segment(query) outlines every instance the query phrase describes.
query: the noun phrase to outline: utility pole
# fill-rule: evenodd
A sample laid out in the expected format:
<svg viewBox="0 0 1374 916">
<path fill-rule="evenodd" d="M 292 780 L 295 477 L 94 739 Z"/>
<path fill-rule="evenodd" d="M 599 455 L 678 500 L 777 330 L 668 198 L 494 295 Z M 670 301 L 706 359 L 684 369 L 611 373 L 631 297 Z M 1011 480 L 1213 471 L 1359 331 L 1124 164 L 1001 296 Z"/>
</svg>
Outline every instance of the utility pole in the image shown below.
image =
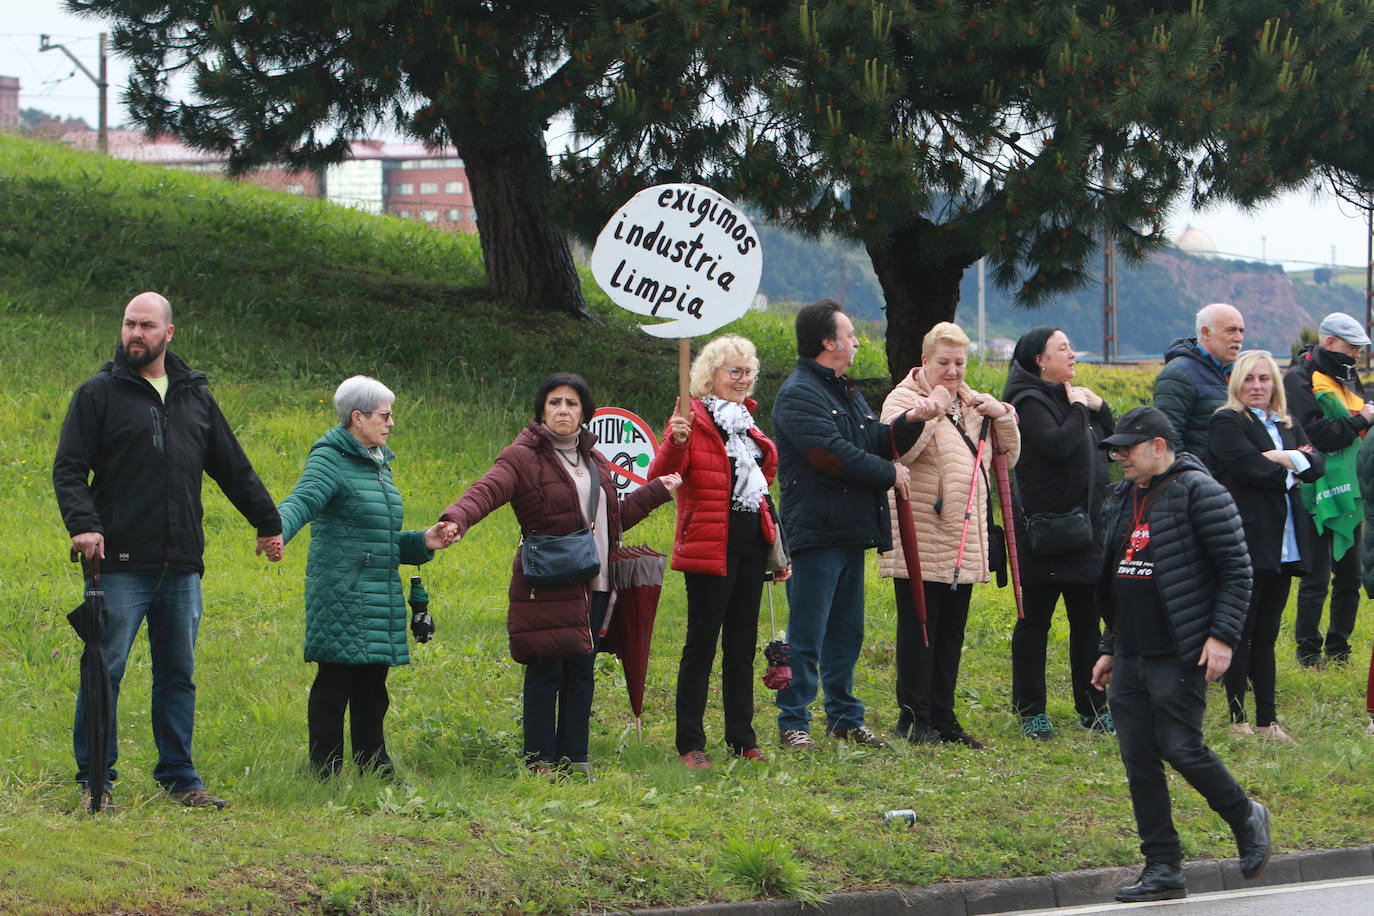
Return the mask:
<svg viewBox="0 0 1374 916">
<path fill-rule="evenodd" d="M 51 43 L 49 34 L 40 35 L 40 52 L 56 49 L 61 51 L 98 87 L 99 107 L 98 130 L 98 150 L 104 155 L 108 150 L 107 136 L 108 132 L 107 103 L 108 82 L 107 77 L 107 33 L 103 32 L 99 36 L 99 51 L 98 78 L 73 54 L 64 45 Z"/>
<path fill-rule="evenodd" d="M 1374 267 L 1374 191 L 1366 195 L 1367 211 L 1367 233 L 1366 286 L 1366 308 L 1365 323 L 1366 337 L 1374 323 Z M 1371 363 L 1370 348 L 1365 347 L 1365 368 L 1369 371 Z"/>
<path fill-rule="evenodd" d="M 986 362 L 988 358 L 985 336 L 985 258 L 980 258 L 977 263 L 978 321 L 978 345 L 980 357 Z"/>
<path fill-rule="evenodd" d="M 1109 221 L 1103 220 L 1103 305 L 1104 309 L 1103 324 L 1103 340 L 1102 361 L 1104 365 L 1115 360 L 1117 356 L 1117 332 L 1115 256 L 1114 247 L 1114 231 Z M 1103 194 L 1110 194 L 1113 189 L 1112 168 L 1109 162 L 1103 161 Z"/>
</svg>

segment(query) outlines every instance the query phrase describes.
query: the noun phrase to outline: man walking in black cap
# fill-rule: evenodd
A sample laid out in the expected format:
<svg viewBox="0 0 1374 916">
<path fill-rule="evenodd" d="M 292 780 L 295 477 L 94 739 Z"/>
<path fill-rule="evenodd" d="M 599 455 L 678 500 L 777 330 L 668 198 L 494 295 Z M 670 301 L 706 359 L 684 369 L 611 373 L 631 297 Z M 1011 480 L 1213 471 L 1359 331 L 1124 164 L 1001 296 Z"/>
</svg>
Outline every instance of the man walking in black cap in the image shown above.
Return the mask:
<svg viewBox="0 0 1374 916">
<path fill-rule="evenodd" d="M 1163 413 L 1148 405 L 1129 411 L 1101 444 L 1122 465 L 1124 480 L 1113 489 L 1104 505 L 1108 545 L 1099 586 L 1109 625 L 1092 675 L 1093 685 L 1108 692 L 1146 865 L 1137 882 L 1118 891 L 1115 898 L 1125 903 L 1186 897 L 1181 844 L 1172 820 L 1164 761 L 1181 774 L 1234 830 L 1243 877 L 1257 878 L 1270 857 L 1269 810 L 1251 799 L 1202 739 L 1207 684 L 1218 679 L 1230 665 L 1233 646 L 1241 635 L 1250 597 L 1252 574 L 1240 517 L 1229 494 L 1191 453 L 1174 454 L 1172 425 Z"/>
</svg>

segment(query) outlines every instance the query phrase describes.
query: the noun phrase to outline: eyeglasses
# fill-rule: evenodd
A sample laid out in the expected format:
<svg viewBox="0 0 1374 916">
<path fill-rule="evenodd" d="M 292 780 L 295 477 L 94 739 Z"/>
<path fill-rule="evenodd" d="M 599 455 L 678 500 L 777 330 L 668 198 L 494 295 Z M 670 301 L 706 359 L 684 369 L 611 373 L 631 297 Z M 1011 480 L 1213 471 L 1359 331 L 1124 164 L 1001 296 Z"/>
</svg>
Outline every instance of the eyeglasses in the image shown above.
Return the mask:
<svg viewBox="0 0 1374 916">
<path fill-rule="evenodd" d="M 757 370 L 738 367 L 723 367 L 728 374 L 730 379 L 734 381 L 738 381 L 742 379 L 752 379 L 756 378 L 758 374 Z"/>
<path fill-rule="evenodd" d="M 366 414 L 364 414 L 370 418 L 374 416 L 379 418 L 384 422 L 391 419 L 393 415 L 393 411 L 389 410 L 375 410 Z"/>
<path fill-rule="evenodd" d="M 1120 460 L 1128 456 L 1131 451 L 1140 445 L 1151 440 L 1145 439 L 1127 446 L 1119 447 L 1111 447 L 1107 449 L 1108 456 L 1114 460 Z"/>
</svg>

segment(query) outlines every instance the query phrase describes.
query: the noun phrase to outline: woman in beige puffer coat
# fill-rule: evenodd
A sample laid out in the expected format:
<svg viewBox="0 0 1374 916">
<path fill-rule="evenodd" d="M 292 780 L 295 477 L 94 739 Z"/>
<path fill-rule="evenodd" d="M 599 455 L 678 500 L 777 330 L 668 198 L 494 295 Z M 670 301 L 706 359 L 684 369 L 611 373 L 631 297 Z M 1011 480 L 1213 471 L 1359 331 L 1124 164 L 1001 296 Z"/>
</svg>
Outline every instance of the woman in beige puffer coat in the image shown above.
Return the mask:
<svg viewBox="0 0 1374 916">
<path fill-rule="evenodd" d="M 886 422 L 940 386 L 958 395 L 943 415 L 927 423 L 917 443 L 899 459 L 911 469 L 910 497 L 923 579 L 929 646 L 923 644 L 901 545 L 895 504 L 891 506 L 894 549 L 879 556 L 881 576 L 893 578 L 897 604 L 896 663 L 897 670 L 898 732 L 914 743 L 947 742 L 982 747 L 959 723 L 952 706 L 973 583 L 989 580 L 987 506 L 992 449 L 992 434 L 983 450 L 983 469 L 975 476 L 975 451 L 982 420 L 989 417 L 1000 447 L 1013 465 L 1021 450 L 1015 410 L 992 395 L 973 391 L 964 381 L 969 339 L 957 325 L 942 321 L 923 340 L 922 363 L 895 387 L 883 404 L 882 419 Z M 971 483 L 977 485 L 956 587 L 952 586 Z"/>
</svg>

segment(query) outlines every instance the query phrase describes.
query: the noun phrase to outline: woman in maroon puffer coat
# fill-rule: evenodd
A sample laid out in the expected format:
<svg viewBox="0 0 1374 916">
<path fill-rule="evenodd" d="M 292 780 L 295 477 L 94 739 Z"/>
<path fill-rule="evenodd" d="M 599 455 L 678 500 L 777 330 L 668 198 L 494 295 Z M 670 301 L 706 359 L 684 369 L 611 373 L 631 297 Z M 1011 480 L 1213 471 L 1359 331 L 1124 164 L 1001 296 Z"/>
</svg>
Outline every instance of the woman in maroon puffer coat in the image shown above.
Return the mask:
<svg viewBox="0 0 1374 916">
<path fill-rule="evenodd" d="M 768 488 L 777 471 L 777 448 L 753 423 L 751 394 L 759 366 L 753 343 L 736 335 L 725 335 L 708 342 L 692 365 L 690 419 L 676 409 L 648 474 L 680 473 L 682 478 L 671 568 L 684 572 L 688 603 L 687 635 L 679 667 L 676 701 L 676 742 L 681 761 L 690 769 L 709 768 L 702 717 L 718 639 L 722 647 L 722 690 L 726 745 L 732 755 L 765 762 L 753 729 L 753 667 L 764 566 L 769 546 L 777 535 L 766 502 Z"/>
<path fill-rule="evenodd" d="M 601 622 L 608 603 L 610 587 L 607 566 L 610 547 L 617 544 L 622 533 L 670 498 L 681 479 L 671 475 L 654 479 L 620 502 L 614 485 L 611 465 L 592 448 L 596 438 L 583 424 L 596 411 L 588 385 L 580 375 L 556 372 L 542 383 L 534 400 L 534 419 L 498 457 L 493 467 L 442 514 L 441 520 L 457 523 L 459 537 L 490 513 L 509 501 L 520 524 L 522 535 L 568 535 L 589 525 L 593 480 L 600 488 L 594 528 L 602 569 L 589 581 L 557 588 L 535 589 L 524 578 L 517 549 L 509 589 L 508 629 L 512 659 L 526 666 L 523 696 L 524 752 L 526 764 L 539 775 L 554 775 L 554 767 L 564 763 L 589 775 L 588 749 L 596 641 L 592 621 Z"/>
</svg>

